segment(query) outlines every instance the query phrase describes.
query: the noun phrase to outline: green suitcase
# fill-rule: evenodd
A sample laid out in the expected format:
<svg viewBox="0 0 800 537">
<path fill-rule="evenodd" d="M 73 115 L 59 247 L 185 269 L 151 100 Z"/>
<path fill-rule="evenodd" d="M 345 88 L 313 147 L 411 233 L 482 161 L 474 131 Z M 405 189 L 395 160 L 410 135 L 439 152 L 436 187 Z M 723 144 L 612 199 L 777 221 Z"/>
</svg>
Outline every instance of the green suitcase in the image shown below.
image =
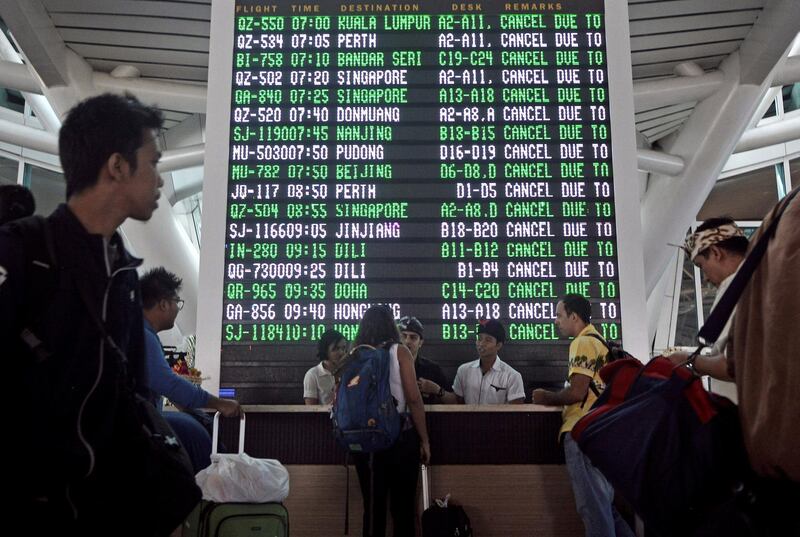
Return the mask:
<svg viewBox="0 0 800 537">
<path fill-rule="evenodd" d="M 289 537 L 289 521 L 287 509 L 280 503 L 217 503 L 205 501 L 201 501 L 184 523 L 183 537 Z"/>
</svg>

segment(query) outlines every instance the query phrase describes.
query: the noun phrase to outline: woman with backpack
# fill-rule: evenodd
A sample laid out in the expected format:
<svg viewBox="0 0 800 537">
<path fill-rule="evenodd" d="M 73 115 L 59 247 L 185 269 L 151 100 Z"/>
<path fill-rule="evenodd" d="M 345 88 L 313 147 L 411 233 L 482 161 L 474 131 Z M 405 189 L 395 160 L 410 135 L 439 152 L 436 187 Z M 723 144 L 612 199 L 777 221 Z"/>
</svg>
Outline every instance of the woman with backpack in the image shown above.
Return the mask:
<svg viewBox="0 0 800 537">
<path fill-rule="evenodd" d="M 427 464 L 430 457 L 430 447 L 426 425 L 424 407 L 418 387 L 411 353 L 404 345 L 399 344 L 400 338 L 391 309 L 384 305 L 374 305 L 367 310 L 360 324 L 354 347 L 361 345 L 387 349 L 390 362 L 389 378 L 390 388 L 402 420 L 401 432 L 397 441 L 387 450 L 371 454 L 353 453 L 364 503 L 363 533 L 364 537 L 384 537 L 386 524 L 386 502 L 389 495 L 395 537 L 411 537 L 415 536 L 416 494 L 420 463 Z"/>
</svg>

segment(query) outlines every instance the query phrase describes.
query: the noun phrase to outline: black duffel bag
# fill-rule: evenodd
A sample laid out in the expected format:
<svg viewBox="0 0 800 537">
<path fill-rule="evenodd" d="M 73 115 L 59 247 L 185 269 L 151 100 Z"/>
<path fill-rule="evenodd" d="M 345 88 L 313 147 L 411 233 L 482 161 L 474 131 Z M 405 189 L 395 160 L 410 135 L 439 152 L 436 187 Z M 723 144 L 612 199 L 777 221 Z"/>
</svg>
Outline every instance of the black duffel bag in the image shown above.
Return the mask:
<svg viewBox="0 0 800 537">
<path fill-rule="evenodd" d="M 470 537 L 473 535 L 470 521 L 466 513 L 462 507 L 448 502 L 446 503 L 438 500 L 422 513 L 422 537 Z"/>
</svg>

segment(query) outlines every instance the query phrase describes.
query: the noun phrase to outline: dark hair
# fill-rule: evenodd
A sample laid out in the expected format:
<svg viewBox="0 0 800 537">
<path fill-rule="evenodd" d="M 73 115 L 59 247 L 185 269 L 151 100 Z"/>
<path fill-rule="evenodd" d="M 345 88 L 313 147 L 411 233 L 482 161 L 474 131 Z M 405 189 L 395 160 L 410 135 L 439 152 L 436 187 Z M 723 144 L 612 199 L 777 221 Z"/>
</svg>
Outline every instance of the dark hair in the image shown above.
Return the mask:
<svg viewBox="0 0 800 537">
<path fill-rule="evenodd" d="M 32 194 L 28 188 L 18 184 L 8 184 L 4 185 L 0 185 L 0 225 L 21 218 L 32 215 L 35 210 L 35 201 Z"/>
<path fill-rule="evenodd" d="M 584 296 L 577 294 L 568 294 L 563 296 L 560 300 L 564 305 L 565 311 L 569 314 L 575 313 L 580 317 L 582 321 L 588 324 L 591 320 L 591 304 Z"/>
<path fill-rule="evenodd" d="M 69 111 L 59 133 L 59 153 L 66 184 L 66 194 L 67 198 L 95 185 L 102 167 L 114 153 L 120 153 L 135 172 L 136 166 L 136 151 L 143 145 L 145 129 L 159 130 L 163 124 L 163 118 L 160 111 L 144 105 L 130 93 L 123 96 L 108 93 L 84 100 Z"/>
<path fill-rule="evenodd" d="M 493 319 L 489 320 L 478 320 L 479 326 L 477 333 L 479 334 L 484 333 L 494 337 L 497 343 L 505 343 L 506 339 L 506 332 L 504 326 L 498 321 Z"/>
<path fill-rule="evenodd" d="M 317 356 L 320 361 L 326 360 L 328 356 L 328 348 L 332 345 L 346 339 L 341 333 L 333 329 L 330 329 L 322 334 L 317 346 Z"/>
<path fill-rule="evenodd" d="M 747 238 L 742 236 L 728 238 L 713 245 L 724 249 L 736 255 L 743 256 L 747 253 L 749 242 Z M 729 217 L 717 217 L 706 220 L 697 227 L 696 231 L 703 231 L 725 225 L 735 224 L 735 221 Z M 704 257 L 708 256 L 707 248 L 697 254 Z"/>
<path fill-rule="evenodd" d="M 365 313 L 360 323 L 359 328 L 354 344 L 357 346 L 363 344 L 374 346 L 387 342 L 399 342 L 400 338 L 392 310 L 388 306 L 380 304 L 371 306 Z"/>
<path fill-rule="evenodd" d="M 176 296 L 181 287 L 182 279 L 162 267 L 158 267 L 150 270 L 140 277 L 140 283 L 143 308 L 149 309 L 155 306 L 160 300 L 172 298 Z"/>
</svg>

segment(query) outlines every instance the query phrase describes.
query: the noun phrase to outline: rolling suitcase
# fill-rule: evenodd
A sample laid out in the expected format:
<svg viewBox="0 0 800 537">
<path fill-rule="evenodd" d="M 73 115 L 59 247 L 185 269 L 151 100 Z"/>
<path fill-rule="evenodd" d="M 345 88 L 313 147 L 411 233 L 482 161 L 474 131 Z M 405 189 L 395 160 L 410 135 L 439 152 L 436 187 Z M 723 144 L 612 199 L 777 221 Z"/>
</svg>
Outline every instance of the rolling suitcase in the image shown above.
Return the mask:
<svg viewBox="0 0 800 537">
<path fill-rule="evenodd" d="M 261 504 L 243 503 L 218 503 L 202 501 L 191 515 L 184 525 L 183 537 L 289 537 L 289 525 L 288 512 L 281 503 L 265 503 Z"/>
<path fill-rule="evenodd" d="M 289 521 L 288 512 L 282 503 L 273 502 L 267 503 L 250 503 L 230 502 L 220 503 L 203 500 L 196 507 L 184 523 L 182 537 L 289 537 Z M 217 453 L 218 437 L 218 413 L 214 420 L 212 447 L 212 457 Z M 239 452 L 243 452 L 245 421 L 241 421 L 239 436 Z"/>
</svg>

